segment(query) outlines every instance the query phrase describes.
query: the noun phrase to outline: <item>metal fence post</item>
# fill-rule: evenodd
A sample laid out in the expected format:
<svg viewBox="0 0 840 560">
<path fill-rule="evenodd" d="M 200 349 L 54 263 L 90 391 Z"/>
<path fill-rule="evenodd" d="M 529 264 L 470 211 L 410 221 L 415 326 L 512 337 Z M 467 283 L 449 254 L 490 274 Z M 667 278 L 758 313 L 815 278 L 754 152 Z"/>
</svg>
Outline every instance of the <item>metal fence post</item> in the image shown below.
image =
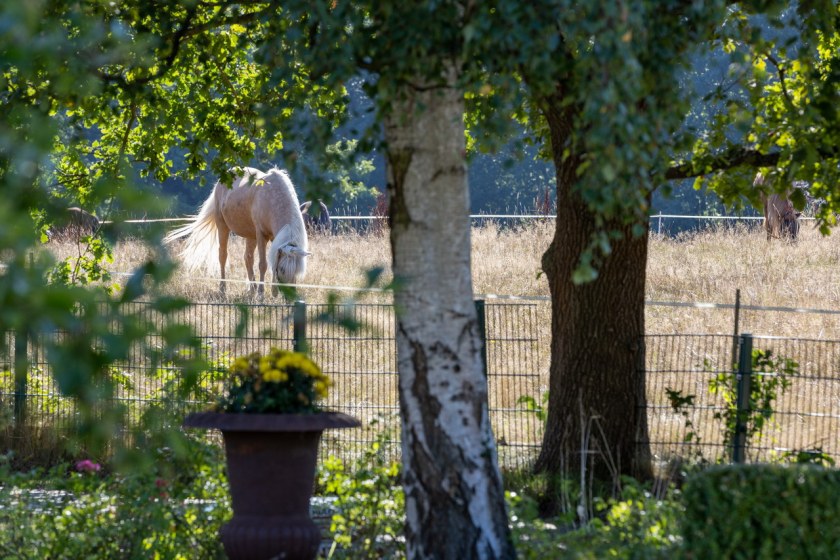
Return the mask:
<svg viewBox="0 0 840 560">
<path fill-rule="evenodd" d="M 487 348 L 486 325 L 486 321 L 485 300 L 479 299 L 474 301 L 477 315 L 477 323 L 479 331 L 480 345 L 480 350 L 481 354 L 483 371 L 486 379 L 488 373 L 487 364 Z"/>
<path fill-rule="evenodd" d="M 293 327 L 293 347 L 295 352 L 307 353 L 309 348 L 308 347 L 306 331 L 306 305 L 305 301 L 296 301 L 294 304 Z"/>
<path fill-rule="evenodd" d="M 751 334 L 742 334 L 740 340 L 740 352 L 737 378 L 736 401 L 736 421 L 732 443 L 733 447 L 732 462 L 742 464 L 746 462 L 747 424 L 750 414 L 751 378 L 753 338 Z"/>
<path fill-rule="evenodd" d="M 15 384 L 14 415 L 16 426 L 22 426 L 25 421 L 27 400 L 29 363 L 28 356 L 28 332 L 24 329 L 20 329 L 15 332 L 15 340 L 14 344 L 15 352 L 15 359 L 14 363 L 15 373 Z"/>
<path fill-rule="evenodd" d="M 739 324 L 740 302 L 740 289 L 736 289 L 736 296 L 734 312 L 733 346 L 731 360 L 734 368 L 737 354 L 738 345 L 740 340 L 739 335 Z"/>
</svg>

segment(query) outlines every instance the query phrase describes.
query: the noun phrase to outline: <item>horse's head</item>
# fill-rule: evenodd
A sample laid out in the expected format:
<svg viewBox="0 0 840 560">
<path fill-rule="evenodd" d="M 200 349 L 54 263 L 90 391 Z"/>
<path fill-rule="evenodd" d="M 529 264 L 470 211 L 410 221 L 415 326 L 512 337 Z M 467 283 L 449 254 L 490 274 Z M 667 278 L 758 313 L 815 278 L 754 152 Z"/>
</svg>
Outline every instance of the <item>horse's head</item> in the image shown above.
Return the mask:
<svg viewBox="0 0 840 560">
<path fill-rule="evenodd" d="M 275 283 L 297 283 L 305 277 L 306 267 L 306 262 L 305 258 L 313 254 L 305 250 L 290 242 L 279 247 L 273 267 Z"/>
</svg>

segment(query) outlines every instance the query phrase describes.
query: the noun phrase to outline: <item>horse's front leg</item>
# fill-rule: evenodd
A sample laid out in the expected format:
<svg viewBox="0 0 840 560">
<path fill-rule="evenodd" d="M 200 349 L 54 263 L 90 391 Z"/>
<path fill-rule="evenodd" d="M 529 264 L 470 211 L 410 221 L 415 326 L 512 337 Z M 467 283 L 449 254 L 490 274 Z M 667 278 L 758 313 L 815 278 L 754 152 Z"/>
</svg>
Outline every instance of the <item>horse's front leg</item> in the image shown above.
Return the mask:
<svg viewBox="0 0 840 560">
<path fill-rule="evenodd" d="M 260 278 L 259 293 L 264 294 L 264 286 L 265 276 L 268 266 L 266 252 L 266 245 L 268 241 L 265 237 L 258 233 L 257 236 L 256 244 L 259 256 L 259 266 Z"/>
<path fill-rule="evenodd" d="M 254 294 L 257 290 L 257 286 L 254 284 L 255 280 L 255 276 L 253 267 L 254 265 L 254 253 L 257 243 L 256 239 L 246 239 L 246 244 L 244 258 L 245 266 L 250 284 L 249 291 Z"/>
<path fill-rule="evenodd" d="M 224 295 L 226 290 L 225 273 L 226 263 L 228 252 L 228 246 L 230 235 L 230 229 L 223 223 L 217 223 L 219 243 L 219 260 L 221 276 L 220 285 L 220 294 Z"/>
</svg>

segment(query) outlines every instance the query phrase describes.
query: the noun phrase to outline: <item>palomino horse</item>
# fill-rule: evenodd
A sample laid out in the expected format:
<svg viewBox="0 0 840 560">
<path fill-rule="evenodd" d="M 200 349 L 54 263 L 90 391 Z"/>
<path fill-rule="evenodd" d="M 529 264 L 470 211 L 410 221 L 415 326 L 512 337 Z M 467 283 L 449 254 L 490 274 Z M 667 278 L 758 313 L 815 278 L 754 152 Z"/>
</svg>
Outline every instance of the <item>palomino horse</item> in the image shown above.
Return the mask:
<svg viewBox="0 0 840 560">
<path fill-rule="evenodd" d="M 230 232 L 246 239 L 245 264 L 250 281 L 254 282 L 254 249 L 259 248 L 260 283 L 264 281 L 266 270 L 270 265 L 275 282 L 296 283 L 305 277 L 308 240 L 296 193 L 286 172 L 275 168 L 266 173 L 247 167 L 234 169 L 235 175 L 231 188 L 217 181 L 211 195 L 203 204 L 199 213 L 190 224 L 174 230 L 163 240 L 166 244 L 179 238 L 189 236 L 182 254 L 187 269 L 194 270 L 204 263 L 217 244 L 221 276 L 220 291 L 225 292 L 225 266 L 227 257 Z M 270 240 L 271 244 L 266 258 L 266 245 Z M 261 283 L 258 289 L 261 294 L 265 288 Z"/>
</svg>

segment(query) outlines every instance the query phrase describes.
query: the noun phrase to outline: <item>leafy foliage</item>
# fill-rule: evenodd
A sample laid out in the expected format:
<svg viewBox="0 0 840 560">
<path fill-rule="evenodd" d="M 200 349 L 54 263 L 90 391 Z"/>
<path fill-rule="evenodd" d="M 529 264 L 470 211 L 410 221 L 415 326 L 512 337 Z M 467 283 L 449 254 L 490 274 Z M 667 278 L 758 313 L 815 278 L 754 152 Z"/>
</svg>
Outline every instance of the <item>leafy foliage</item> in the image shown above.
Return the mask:
<svg viewBox="0 0 840 560">
<path fill-rule="evenodd" d="M 721 438 L 725 442 L 732 442 L 739 425 L 744 427 L 747 447 L 752 441 L 762 439 L 764 431 L 775 415 L 774 405 L 776 401 L 791 385 L 789 377 L 797 375 L 798 363 L 782 356 L 774 357 L 772 351 L 753 348 L 751 359 L 750 393 L 748 400 L 748 409 L 740 409 L 738 403 L 738 383 L 739 373 L 732 371 L 719 372 L 709 380 L 709 391 L 722 397 L 725 404 L 724 410 L 715 412 L 713 417 L 723 421 L 724 431 Z M 684 441 L 691 444 L 701 443 L 690 415 L 696 395 L 683 395 L 681 391 L 665 388 L 672 409 L 683 417 L 686 430 Z M 705 464 L 706 460 L 698 448 L 696 452 L 698 461 Z M 705 359 L 703 371 L 712 371 L 712 366 Z"/>
<path fill-rule="evenodd" d="M 86 461 L 75 466 L 60 465 L 48 471 L 35 470 L 25 474 L 11 472 L 6 461 L 0 460 L 0 490 L 3 506 L 0 510 L 0 554 L 5 558 L 45 558 L 68 559 L 91 557 L 107 559 L 139 558 L 182 559 L 190 557 L 225 559 L 217 529 L 232 515 L 219 449 L 195 441 L 183 440 L 187 453 L 177 456 L 164 446 L 154 450 L 154 469 L 141 473 L 125 474 L 97 473 L 99 465 Z"/>
<path fill-rule="evenodd" d="M 541 402 L 538 403 L 536 399 L 528 395 L 522 395 L 516 402 L 517 405 L 524 405 L 526 412 L 533 413 L 540 425 L 540 433 L 543 429 L 548 416 L 547 406 L 549 401 L 549 392 L 545 391 L 541 398 Z"/>
<path fill-rule="evenodd" d="M 325 494 L 336 498 L 330 530 L 334 541 L 327 558 L 350 558 L 354 559 L 399 558 L 405 557 L 405 543 L 402 535 L 405 511 L 405 501 L 400 482 L 400 464 L 388 456 L 385 449 L 391 434 L 383 432 L 377 434 L 377 441 L 350 465 L 346 465 L 339 459 L 330 456 L 319 469 L 319 483 Z"/>
<path fill-rule="evenodd" d="M 691 558 L 704 559 L 736 557 L 749 558 L 832 558 L 840 547 L 840 537 L 834 528 L 836 523 L 840 472 L 813 466 L 746 465 L 714 468 L 698 472 L 689 479 L 684 490 L 685 508 L 683 528 L 686 552 Z"/>
<path fill-rule="evenodd" d="M 726 441 L 730 441 L 736 432 L 739 423 L 745 426 L 745 432 L 748 442 L 757 437 L 761 437 L 767 424 L 771 421 L 775 413 L 773 406 L 778 397 L 790 386 L 791 382 L 788 378 L 797 374 L 798 363 L 782 356 L 774 358 L 772 352 L 753 348 L 752 357 L 752 369 L 748 411 L 739 410 L 737 400 L 737 374 L 732 372 L 722 372 L 709 381 L 710 392 L 720 394 L 726 403 L 726 410 L 715 413 L 714 417 L 724 421 Z"/>
<path fill-rule="evenodd" d="M 607 558 L 673 558 L 679 551 L 682 540 L 680 519 L 683 511 L 680 492 L 672 487 L 663 495 L 657 495 L 632 479 L 624 478 L 620 497 L 595 498 L 598 516 L 582 527 L 575 529 L 569 524 L 572 520 L 563 518 L 544 520 L 539 520 L 537 502 L 526 494 L 508 493 L 508 501 L 513 532 L 519 557 L 525 559 L 533 559 L 557 557 L 586 559 Z"/>
</svg>

